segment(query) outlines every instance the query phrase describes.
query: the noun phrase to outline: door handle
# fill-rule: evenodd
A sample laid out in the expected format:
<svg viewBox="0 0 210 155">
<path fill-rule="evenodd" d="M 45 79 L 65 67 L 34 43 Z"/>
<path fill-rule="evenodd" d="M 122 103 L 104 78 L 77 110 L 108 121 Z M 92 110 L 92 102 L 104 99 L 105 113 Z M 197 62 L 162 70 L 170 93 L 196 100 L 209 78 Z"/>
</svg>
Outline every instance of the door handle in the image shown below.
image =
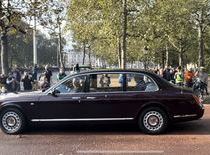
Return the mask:
<svg viewBox="0 0 210 155">
<path fill-rule="evenodd" d="M 82 98 L 80 97 L 72 97 L 72 99 L 76 100 L 80 100 Z"/>
<path fill-rule="evenodd" d="M 86 97 L 86 99 L 96 99 L 96 97 Z"/>
</svg>

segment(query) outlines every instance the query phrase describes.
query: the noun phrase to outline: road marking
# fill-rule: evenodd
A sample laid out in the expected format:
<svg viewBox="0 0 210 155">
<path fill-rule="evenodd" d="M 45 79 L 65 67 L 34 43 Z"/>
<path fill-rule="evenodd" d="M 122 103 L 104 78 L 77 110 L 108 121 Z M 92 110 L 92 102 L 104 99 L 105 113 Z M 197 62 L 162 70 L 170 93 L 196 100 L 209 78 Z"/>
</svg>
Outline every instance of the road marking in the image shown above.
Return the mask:
<svg viewBox="0 0 210 155">
<path fill-rule="evenodd" d="M 109 151 L 105 150 L 79 150 L 78 149 L 77 154 L 162 154 L 165 152 L 162 150 L 157 150 L 141 151 L 140 150 L 138 151 L 121 150 L 107 150 Z"/>
</svg>

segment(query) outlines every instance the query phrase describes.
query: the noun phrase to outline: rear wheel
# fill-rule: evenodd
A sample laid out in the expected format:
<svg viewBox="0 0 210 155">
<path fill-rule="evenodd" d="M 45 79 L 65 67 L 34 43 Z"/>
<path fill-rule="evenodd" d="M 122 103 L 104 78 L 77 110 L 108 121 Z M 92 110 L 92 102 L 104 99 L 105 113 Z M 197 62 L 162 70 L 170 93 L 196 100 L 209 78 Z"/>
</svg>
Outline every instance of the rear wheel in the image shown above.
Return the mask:
<svg viewBox="0 0 210 155">
<path fill-rule="evenodd" d="M 3 132 L 9 134 L 17 134 L 21 132 L 25 129 L 25 120 L 23 115 L 18 109 L 14 108 L 10 108 L 6 109 L 1 112 L 0 119 L 0 126 Z"/>
<path fill-rule="evenodd" d="M 155 107 L 149 107 L 151 108 L 147 108 L 142 111 L 139 117 L 138 123 L 139 127 L 144 133 L 151 134 L 159 134 L 163 133 L 166 129 L 168 125 L 168 118 L 166 114 L 161 108 Z"/>
</svg>

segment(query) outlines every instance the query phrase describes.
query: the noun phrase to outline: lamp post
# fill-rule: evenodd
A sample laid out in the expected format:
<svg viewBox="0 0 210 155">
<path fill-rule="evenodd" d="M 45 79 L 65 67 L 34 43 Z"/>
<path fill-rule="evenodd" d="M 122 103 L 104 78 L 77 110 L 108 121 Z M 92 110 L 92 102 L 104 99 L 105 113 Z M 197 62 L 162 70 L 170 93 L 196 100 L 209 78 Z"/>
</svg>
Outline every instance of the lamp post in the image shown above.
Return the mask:
<svg viewBox="0 0 210 155">
<path fill-rule="evenodd" d="M 36 17 L 34 14 L 34 22 L 33 35 L 33 64 L 36 65 L 37 63 L 37 46 L 36 33 Z"/>
<path fill-rule="evenodd" d="M 33 25 L 34 23 L 33 28 L 33 64 L 36 65 L 37 63 L 37 46 L 36 31 L 36 6 L 35 8 L 36 4 L 35 5 L 36 1 L 37 0 L 32 1 L 34 2 L 34 9 L 33 7 L 34 11 L 33 20 L 34 21 Z"/>
<path fill-rule="evenodd" d="M 144 70 L 147 70 L 147 61 L 148 47 L 146 45 L 143 50 L 144 57 L 143 55 L 144 59 Z"/>
<path fill-rule="evenodd" d="M 61 8 L 59 8 L 55 10 L 54 11 L 56 15 L 57 13 L 57 21 L 58 35 L 58 43 L 57 58 L 57 63 L 58 67 L 62 67 L 63 68 L 64 66 L 62 52 L 62 43 L 61 28 L 61 21 L 60 14 L 63 10 L 62 6 Z"/>
</svg>

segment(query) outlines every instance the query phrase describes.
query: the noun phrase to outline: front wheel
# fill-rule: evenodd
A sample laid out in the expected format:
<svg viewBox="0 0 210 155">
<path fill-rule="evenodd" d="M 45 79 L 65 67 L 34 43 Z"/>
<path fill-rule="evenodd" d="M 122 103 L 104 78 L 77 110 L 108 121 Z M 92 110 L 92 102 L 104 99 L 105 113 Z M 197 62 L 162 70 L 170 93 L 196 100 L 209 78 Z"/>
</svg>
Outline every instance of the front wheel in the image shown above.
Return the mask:
<svg viewBox="0 0 210 155">
<path fill-rule="evenodd" d="M 25 120 L 23 115 L 18 109 L 14 108 L 10 108 L 6 109 L 1 112 L 0 119 L 0 126 L 3 132 L 7 134 L 17 134 L 23 131 L 25 127 Z"/>
<path fill-rule="evenodd" d="M 166 129 L 168 125 L 168 118 L 166 114 L 161 108 L 155 107 L 151 107 L 143 110 L 140 114 L 138 122 L 139 127 L 144 133 L 151 134 L 159 134 L 163 133 Z"/>
</svg>

